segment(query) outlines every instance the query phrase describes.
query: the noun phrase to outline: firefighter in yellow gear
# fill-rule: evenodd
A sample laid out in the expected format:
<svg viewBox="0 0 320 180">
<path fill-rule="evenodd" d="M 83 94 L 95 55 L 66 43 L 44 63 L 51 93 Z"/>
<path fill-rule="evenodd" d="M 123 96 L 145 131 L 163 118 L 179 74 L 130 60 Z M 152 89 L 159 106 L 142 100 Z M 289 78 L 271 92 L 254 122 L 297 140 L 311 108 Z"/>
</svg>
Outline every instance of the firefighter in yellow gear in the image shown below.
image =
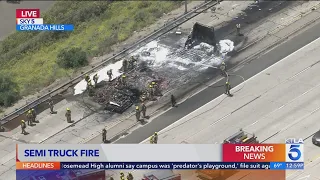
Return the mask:
<svg viewBox="0 0 320 180">
<path fill-rule="evenodd" d="M 227 80 L 225 87 L 225 94 L 231 97 L 233 95 L 230 93 L 231 87 L 231 86 L 229 82 Z"/>
<path fill-rule="evenodd" d="M 89 82 L 87 84 L 87 89 L 90 97 L 91 96 L 92 96 L 94 92 L 94 87 L 91 82 L 91 80 L 89 80 Z"/>
<path fill-rule="evenodd" d="M 128 62 L 125 58 L 122 63 L 122 68 L 123 72 L 127 72 L 128 66 Z"/>
<path fill-rule="evenodd" d="M 127 176 L 127 180 L 133 180 L 134 179 L 132 174 L 129 172 Z"/>
<path fill-rule="evenodd" d="M 84 79 L 85 79 L 86 82 L 89 82 L 90 78 L 91 77 L 87 74 L 86 74 Z"/>
<path fill-rule="evenodd" d="M 50 113 L 53 114 L 56 112 L 52 109 L 54 108 L 54 103 L 52 97 L 50 97 L 48 101 L 49 106 L 50 110 Z"/>
<path fill-rule="evenodd" d="M 106 143 L 107 139 L 106 140 L 107 134 L 107 130 L 104 128 L 102 131 L 102 142 L 105 143 Z"/>
<path fill-rule="evenodd" d="M 150 144 L 157 144 L 158 138 L 158 134 L 156 131 L 150 138 Z"/>
<path fill-rule="evenodd" d="M 137 62 L 137 59 L 133 56 L 131 56 L 131 58 L 129 62 L 129 68 L 130 70 L 134 68 Z"/>
<path fill-rule="evenodd" d="M 92 83 L 90 79 L 87 83 L 87 88 L 88 90 L 91 86 L 92 88 Z"/>
<path fill-rule="evenodd" d="M 123 74 L 121 77 L 121 83 L 124 87 L 126 84 L 126 75 Z"/>
<path fill-rule="evenodd" d="M 121 172 L 120 175 L 120 180 L 125 180 L 125 176 L 123 172 Z"/>
<path fill-rule="evenodd" d="M 142 103 L 141 108 L 141 110 L 143 118 L 146 118 L 146 112 L 147 108 L 145 104 L 146 103 Z"/>
<path fill-rule="evenodd" d="M 141 113 L 140 108 L 138 105 L 135 107 L 136 113 L 136 120 L 139 121 L 140 121 L 140 117 Z"/>
<path fill-rule="evenodd" d="M 32 121 L 35 122 L 36 122 L 36 117 L 37 115 L 35 109 L 31 109 L 32 115 Z"/>
<path fill-rule="evenodd" d="M 152 80 L 151 84 L 153 87 L 153 94 L 155 95 L 162 96 L 162 94 L 161 93 L 158 85 L 157 82 L 153 81 Z"/>
<path fill-rule="evenodd" d="M 149 86 L 149 93 L 151 99 L 155 94 L 154 86 L 151 84 Z"/>
<path fill-rule="evenodd" d="M 153 143 L 156 144 L 157 144 L 158 140 L 158 133 L 156 131 L 153 136 L 154 136 L 153 139 Z"/>
<path fill-rule="evenodd" d="M 93 76 L 93 80 L 96 86 L 96 84 L 97 84 L 99 76 L 98 78 L 98 74 L 96 74 Z"/>
<path fill-rule="evenodd" d="M 226 71 L 226 66 L 225 62 L 222 62 L 220 66 L 221 71 Z"/>
<path fill-rule="evenodd" d="M 69 123 L 72 123 L 71 116 L 71 111 L 68 107 L 66 110 L 66 114 L 65 115 L 67 119 L 68 124 Z"/>
<path fill-rule="evenodd" d="M 240 24 L 236 24 L 237 35 L 240 36 L 241 36 L 241 31 L 240 33 L 241 25 Z"/>
<path fill-rule="evenodd" d="M 153 136 L 150 136 L 149 140 L 150 144 L 153 144 L 153 137 L 155 136 L 151 135 Z"/>
<path fill-rule="evenodd" d="M 28 133 L 24 130 L 26 129 L 26 124 L 24 120 L 21 120 L 21 124 L 22 134 L 26 134 Z"/>
<path fill-rule="evenodd" d="M 33 111 L 29 110 L 26 115 L 27 119 L 27 123 L 30 127 L 33 123 L 32 124 L 33 117 L 32 112 Z"/>
<path fill-rule="evenodd" d="M 226 74 L 227 72 L 227 68 L 225 62 L 222 62 L 220 66 L 221 75 L 226 76 L 228 75 Z"/>
<path fill-rule="evenodd" d="M 148 93 L 143 92 L 145 93 L 142 93 L 141 97 L 140 95 L 140 100 L 141 102 L 145 102 L 146 98 L 147 100 L 146 94 Z"/>
<path fill-rule="evenodd" d="M 171 101 L 172 107 L 176 107 L 176 99 L 174 95 L 171 95 Z"/>
<path fill-rule="evenodd" d="M 111 69 L 107 71 L 107 74 L 109 78 L 109 82 L 112 81 L 113 73 L 112 74 L 112 69 Z"/>
</svg>

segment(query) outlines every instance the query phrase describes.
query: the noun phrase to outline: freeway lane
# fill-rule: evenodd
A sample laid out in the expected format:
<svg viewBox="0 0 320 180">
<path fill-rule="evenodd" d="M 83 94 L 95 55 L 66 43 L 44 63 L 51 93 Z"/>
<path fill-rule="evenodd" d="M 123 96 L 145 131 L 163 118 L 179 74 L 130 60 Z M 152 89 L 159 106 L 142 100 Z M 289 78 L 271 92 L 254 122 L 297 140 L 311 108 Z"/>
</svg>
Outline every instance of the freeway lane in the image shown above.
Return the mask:
<svg viewBox="0 0 320 180">
<path fill-rule="evenodd" d="M 134 131 L 130 134 L 122 138 L 114 143 L 139 143 L 148 137 L 156 131 L 160 131 L 162 129 L 166 127 L 203 105 L 222 94 L 224 90 L 223 87 L 216 87 L 214 88 L 210 87 L 206 89 L 188 99 L 181 104 L 180 104 L 178 108 L 171 109 L 165 113 L 159 116 L 144 126 Z M 248 64 L 235 73 L 242 76 L 247 79 L 260 72 L 271 65 L 277 62 L 281 59 L 294 52 L 303 46 L 309 43 L 315 39 L 319 37 L 320 28 L 320 24 L 316 24 L 316 25 L 312 27 L 304 32 L 282 44 Z M 242 78 L 231 78 L 231 84 L 234 86 L 242 82 Z M 96 137 L 87 143 L 100 143 L 101 137 Z M 216 86 L 222 85 L 226 82 L 224 80 L 217 83 Z"/>
</svg>

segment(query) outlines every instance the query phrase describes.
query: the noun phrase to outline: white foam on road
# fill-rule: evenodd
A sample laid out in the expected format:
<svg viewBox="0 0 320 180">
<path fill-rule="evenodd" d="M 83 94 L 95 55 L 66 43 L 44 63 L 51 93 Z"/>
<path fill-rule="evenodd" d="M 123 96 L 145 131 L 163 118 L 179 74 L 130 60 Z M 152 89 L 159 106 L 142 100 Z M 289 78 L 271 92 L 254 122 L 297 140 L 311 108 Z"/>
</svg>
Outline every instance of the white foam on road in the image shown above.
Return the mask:
<svg viewBox="0 0 320 180">
<path fill-rule="evenodd" d="M 234 49 L 234 42 L 230 40 L 226 39 L 227 40 L 223 40 L 219 41 L 220 48 L 220 52 L 224 57 L 228 52 L 232 52 Z"/>
<path fill-rule="evenodd" d="M 184 51 L 181 47 L 180 49 L 176 48 L 169 47 L 160 43 L 157 41 L 153 41 L 149 43 L 145 46 L 133 53 L 133 55 L 137 56 L 142 60 L 147 61 L 149 65 L 155 69 L 159 68 L 170 67 L 176 68 L 178 70 L 184 71 L 193 68 L 193 70 L 201 71 L 210 67 L 220 65 L 225 58 L 226 54 L 234 50 L 234 45 L 233 41 L 227 39 L 225 40 L 221 40 L 218 45 L 219 47 L 220 53 L 218 56 L 213 54 L 214 52 L 214 47 L 206 43 L 201 43 L 190 50 Z"/>
<path fill-rule="evenodd" d="M 118 70 L 122 67 L 122 64 L 123 60 L 119 60 L 121 61 L 117 61 L 116 63 L 110 64 L 102 69 L 95 73 L 90 74 L 90 78 L 91 80 L 94 78 L 92 77 L 96 74 L 98 74 L 98 83 L 102 81 L 109 80 L 107 73 L 108 70 L 112 69 L 113 75 L 112 79 L 115 79 L 121 75 L 123 74 Z M 74 88 L 74 95 L 82 94 L 86 89 L 87 84 L 85 80 L 84 79 L 78 83 Z M 94 86 L 94 82 L 92 81 L 93 84 Z"/>
<path fill-rule="evenodd" d="M 131 55 L 136 56 L 141 60 L 146 61 L 148 65 L 156 71 L 160 68 L 173 68 L 178 70 L 176 71 L 186 71 L 191 68 L 196 71 L 202 71 L 208 68 L 213 67 L 220 65 L 224 58 L 227 53 L 233 51 L 234 47 L 234 43 L 230 40 L 221 40 L 219 43 L 220 54 L 218 58 L 214 53 L 213 55 L 214 47 L 210 45 L 205 43 L 201 43 L 197 46 L 190 50 L 184 51 L 182 49 L 172 48 L 159 43 L 158 41 L 153 41 L 142 47 L 133 53 Z M 119 70 L 122 66 L 123 59 L 117 62 L 107 66 L 95 73 L 90 74 L 90 78 L 93 79 L 93 76 L 97 73 L 99 77 L 98 82 L 108 80 L 107 70 L 113 69 L 113 80 L 123 74 Z M 74 88 L 74 95 L 82 94 L 86 89 L 87 83 L 83 78 Z"/>
<path fill-rule="evenodd" d="M 213 54 L 214 50 L 214 46 L 208 45 L 210 44 L 204 43 L 203 42 L 198 45 L 194 47 L 194 49 L 199 50 L 205 51 L 206 53 Z"/>
</svg>

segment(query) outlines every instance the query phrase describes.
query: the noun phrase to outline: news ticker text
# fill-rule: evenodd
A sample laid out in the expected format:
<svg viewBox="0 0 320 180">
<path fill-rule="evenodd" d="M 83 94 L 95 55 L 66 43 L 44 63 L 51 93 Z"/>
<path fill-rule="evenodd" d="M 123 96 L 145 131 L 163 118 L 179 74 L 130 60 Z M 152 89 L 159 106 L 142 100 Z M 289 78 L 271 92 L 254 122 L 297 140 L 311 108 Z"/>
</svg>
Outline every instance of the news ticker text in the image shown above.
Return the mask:
<svg viewBox="0 0 320 180">
<path fill-rule="evenodd" d="M 302 162 L 297 163 L 287 162 L 225 162 L 20 162 L 18 169 L 23 170 L 29 170 L 36 169 L 40 170 L 43 169 L 47 170 L 72 169 L 125 169 L 190 169 L 207 169 L 216 170 L 220 169 L 231 170 L 245 170 L 243 169 L 252 170 L 295 170 L 299 169 L 300 170 L 304 169 L 304 163 Z"/>
</svg>

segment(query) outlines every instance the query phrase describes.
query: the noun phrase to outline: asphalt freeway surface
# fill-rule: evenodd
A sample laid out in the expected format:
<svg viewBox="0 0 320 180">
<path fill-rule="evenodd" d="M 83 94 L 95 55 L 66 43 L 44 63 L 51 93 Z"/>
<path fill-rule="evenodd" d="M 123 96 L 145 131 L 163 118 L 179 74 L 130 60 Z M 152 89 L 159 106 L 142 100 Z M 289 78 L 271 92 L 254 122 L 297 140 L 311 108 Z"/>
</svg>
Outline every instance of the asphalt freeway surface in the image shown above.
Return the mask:
<svg viewBox="0 0 320 180">
<path fill-rule="evenodd" d="M 122 144 L 139 143 L 143 141 L 149 137 L 155 132 L 157 132 L 166 127 L 207 103 L 224 93 L 224 88 L 225 80 L 221 80 L 214 85 L 205 89 L 199 93 L 191 97 L 182 103 L 176 108 L 172 108 L 165 113 L 157 117 L 150 122 L 143 126 L 135 130 L 126 136 L 114 142 L 114 143 L 118 144 Z M 234 73 L 246 79 L 251 77 L 287 56 L 299 49 L 305 45 L 320 37 L 320 23 L 281 44 L 275 48 L 263 55 L 252 61 L 248 64 Z M 235 86 L 243 82 L 243 79 L 235 77 L 232 77 L 230 81 L 231 85 Z"/>
</svg>

